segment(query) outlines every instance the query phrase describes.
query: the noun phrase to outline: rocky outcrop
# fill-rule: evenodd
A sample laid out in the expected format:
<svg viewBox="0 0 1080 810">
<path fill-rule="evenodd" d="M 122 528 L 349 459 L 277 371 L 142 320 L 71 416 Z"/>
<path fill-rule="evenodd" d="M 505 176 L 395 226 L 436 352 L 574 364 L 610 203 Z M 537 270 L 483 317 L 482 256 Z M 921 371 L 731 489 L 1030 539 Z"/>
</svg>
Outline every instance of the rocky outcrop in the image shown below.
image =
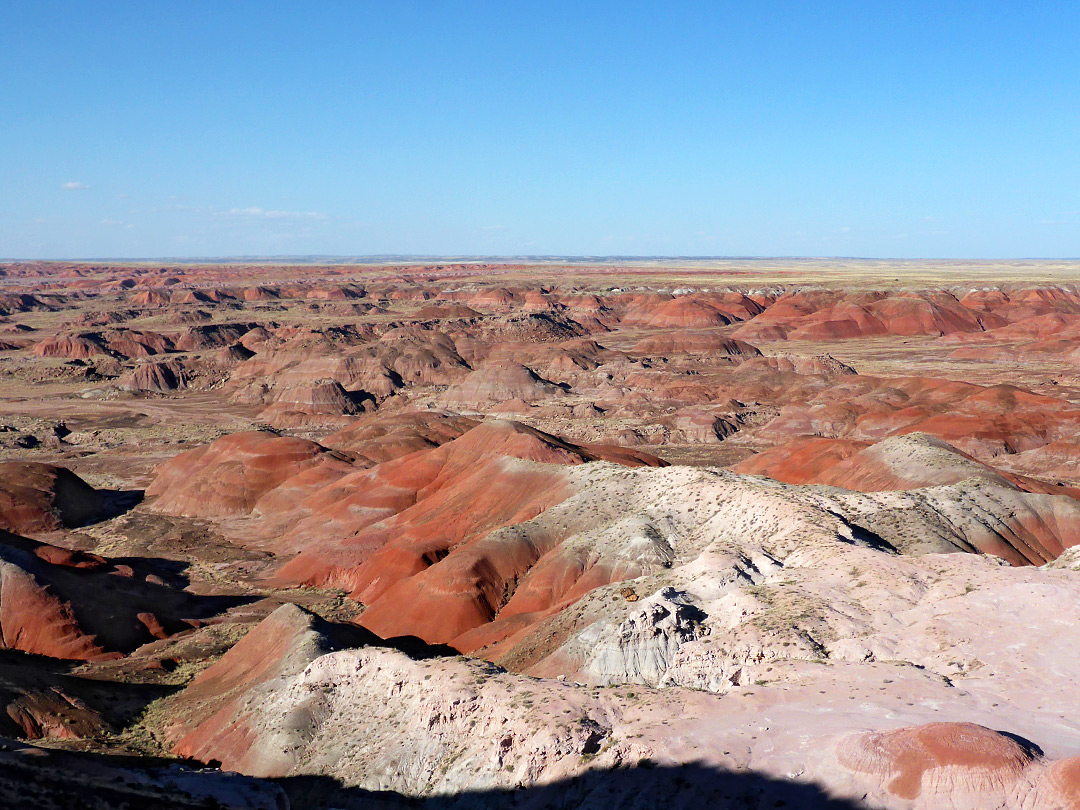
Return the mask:
<svg viewBox="0 0 1080 810">
<path fill-rule="evenodd" d="M 223 323 L 217 324 L 191 327 L 184 332 L 175 343 L 175 348 L 179 351 L 188 352 L 214 349 L 234 344 L 244 336 L 250 330 L 259 325 L 254 323 Z"/>
<path fill-rule="evenodd" d="M 334 379 L 320 379 L 307 384 L 288 387 L 276 392 L 274 402 L 259 414 L 259 418 L 278 428 L 305 426 L 330 426 L 346 424 L 351 421 L 349 417 L 375 409 L 375 401 L 373 396 L 362 391 L 352 392 L 347 391 Z"/>
<path fill-rule="evenodd" d="M 702 621 L 707 617 L 701 610 L 689 602 L 687 596 L 667 586 L 633 607 L 629 615 L 615 629 L 596 624 L 580 637 L 582 642 L 595 644 L 596 653 L 589 658 L 588 675 L 592 683 L 637 683 L 656 686 L 661 684 L 682 645 L 709 633 Z M 636 589 L 628 587 L 619 594 L 629 601 L 638 602 Z"/>
<path fill-rule="evenodd" d="M 110 513 L 108 497 L 92 487 L 68 469 L 38 462 L 2 462 L 0 466 L 0 528 L 19 534 L 55 531 L 62 528 L 80 526 L 100 519 Z"/>
<path fill-rule="evenodd" d="M 72 359 L 87 359 L 100 355 L 107 355 L 111 353 L 98 333 L 83 333 L 75 335 L 66 335 L 47 338 L 35 344 L 32 350 L 34 354 L 45 357 Z"/>
<path fill-rule="evenodd" d="M 565 395 L 567 386 L 560 386 L 542 378 L 526 366 L 508 361 L 488 362 L 467 376 L 461 383 L 448 389 L 441 398 L 442 403 L 451 408 L 464 409 L 482 409 L 511 400 L 529 402 Z"/>
<path fill-rule="evenodd" d="M 187 387 L 189 380 L 189 376 L 180 362 L 174 360 L 162 362 L 146 362 L 137 364 L 133 370 L 118 382 L 119 387 L 133 391 L 141 391 L 157 393 L 165 393 L 182 389 Z"/>
</svg>

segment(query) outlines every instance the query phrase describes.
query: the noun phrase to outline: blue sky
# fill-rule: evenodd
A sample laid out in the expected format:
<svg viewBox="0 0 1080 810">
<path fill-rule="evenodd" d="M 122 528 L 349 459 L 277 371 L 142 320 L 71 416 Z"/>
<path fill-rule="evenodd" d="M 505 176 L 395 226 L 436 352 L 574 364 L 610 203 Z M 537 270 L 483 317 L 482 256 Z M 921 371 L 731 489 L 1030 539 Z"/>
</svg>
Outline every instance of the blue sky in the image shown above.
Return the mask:
<svg viewBox="0 0 1080 810">
<path fill-rule="evenodd" d="M 1080 6 L 1074 2 L 614 2 L 477 2 L 393 0 L 382 2 L 10 2 L 0 3 L 0 256 L 54 258 L 322 254 L 829 255 L 899 257 L 1077 257 L 1080 251 Z"/>
</svg>

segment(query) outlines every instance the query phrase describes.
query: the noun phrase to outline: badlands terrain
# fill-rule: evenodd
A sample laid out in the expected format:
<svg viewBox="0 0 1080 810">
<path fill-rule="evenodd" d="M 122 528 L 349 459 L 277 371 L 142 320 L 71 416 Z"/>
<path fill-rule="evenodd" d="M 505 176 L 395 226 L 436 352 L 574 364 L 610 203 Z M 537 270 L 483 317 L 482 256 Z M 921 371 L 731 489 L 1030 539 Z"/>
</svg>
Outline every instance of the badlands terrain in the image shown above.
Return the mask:
<svg viewBox="0 0 1080 810">
<path fill-rule="evenodd" d="M 1080 263 L 723 260 L 446 262 L 436 263 L 2 263 L 0 276 L 0 807 L 67 808 L 727 808 L 1080 808 Z"/>
</svg>

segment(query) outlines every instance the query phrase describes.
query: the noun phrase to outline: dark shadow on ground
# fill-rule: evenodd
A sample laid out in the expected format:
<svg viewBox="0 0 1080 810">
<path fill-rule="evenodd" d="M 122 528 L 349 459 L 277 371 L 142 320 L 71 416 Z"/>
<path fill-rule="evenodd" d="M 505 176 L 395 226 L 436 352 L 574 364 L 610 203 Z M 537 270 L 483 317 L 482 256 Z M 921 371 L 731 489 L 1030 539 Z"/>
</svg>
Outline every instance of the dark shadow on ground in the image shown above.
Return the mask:
<svg viewBox="0 0 1080 810">
<path fill-rule="evenodd" d="M 415 660 L 423 660 L 437 658 L 453 657 L 461 655 L 459 650 L 449 645 L 441 644 L 430 644 L 415 636 L 400 636 L 384 639 L 372 634 L 373 639 L 367 643 L 372 646 L 388 647 L 403 653 Z"/>
<path fill-rule="evenodd" d="M 197 769 L 168 761 L 26 749 L 25 745 L 0 741 L 0 806 L 41 810 L 103 810 L 177 808 L 244 808 L 248 810 L 396 810 L 401 807 L 422 810 L 688 810 L 774 810 L 869 810 L 863 803 L 832 798 L 816 785 L 775 779 L 752 772 L 728 771 L 694 763 L 673 767 L 642 764 L 628 768 L 589 771 L 568 780 L 504 790 L 476 790 L 425 798 L 346 787 L 328 777 L 297 777 L 274 780 L 261 780 L 209 769 Z"/>
<path fill-rule="evenodd" d="M 417 808 L 421 810 L 642 810 L 713 810 L 739 809 L 768 810 L 783 808 L 790 810 L 866 810 L 868 805 L 829 797 L 820 787 L 812 784 L 774 779 L 749 771 L 728 771 L 696 763 L 673 766 L 655 766 L 646 761 L 632 767 L 588 771 L 576 777 L 547 784 L 526 786 L 503 790 L 471 791 L 420 799 L 389 792 L 373 792 L 343 787 L 332 779 L 316 777 L 295 777 L 277 781 L 289 796 L 291 807 L 306 810 L 375 810 L 379 808 Z"/>
<path fill-rule="evenodd" d="M 113 519 L 126 513 L 142 502 L 144 495 L 144 490 L 97 490 L 101 498 L 101 511 L 90 520 L 80 525 L 89 525 Z"/>
<path fill-rule="evenodd" d="M 96 637 L 98 644 L 106 650 L 127 653 L 157 638 L 187 630 L 231 608 L 256 601 L 259 597 L 246 595 L 198 595 L 182 590 L 186 578 L 176 562 L 151 558 L 125 557 L 123 561 L 106 559 L 97 555 L 62 549 L 0 529 L 0 561 L 16 566 L 31 575 L 35 582 L 69 605 L 81 630 Z M 28 621 L 34 617 L 21 617 Z"/>
<path fill-rule="evenodd" d="M 118 731 L 135 721 L 150 703 L 176 691 L 180 687 L 145 684 L 123 683 L 80 676 L 71 671 L 82 662 L 60 660 L 11 650 L 0 650 L 0 734 L 31 738 L 65 733 L 62 729 L 82 737 L 94 737 Z"/>
</svg>

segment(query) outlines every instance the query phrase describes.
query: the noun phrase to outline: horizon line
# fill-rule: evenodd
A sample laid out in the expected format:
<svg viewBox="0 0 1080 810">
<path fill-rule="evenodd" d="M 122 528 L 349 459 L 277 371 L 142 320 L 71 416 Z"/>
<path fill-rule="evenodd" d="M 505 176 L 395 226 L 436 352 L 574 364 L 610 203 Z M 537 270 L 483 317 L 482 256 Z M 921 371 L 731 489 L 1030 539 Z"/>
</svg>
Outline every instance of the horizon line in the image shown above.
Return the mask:
<svg viewBox="0 0 1080 810">
<path fill-rule="evenodd" d="M 159 262 L 190 263 L 241 263 L 264 262 L 326 264 L 381 262 L 432 262 L 474 263 L 538 261 L 553 263 L 672 261 L 742 261 L 749 262 L 772 261 L 851 261 L 886 262 L 1080 262 L 1080 256 L 994 256 L 972 257 L 929 256 L 909 257 L 821 255 L 763 255 L 593 254 L 385 254 L 246 254 L 207 256 L 75 257 L 1 257 L 0 264 L 50 263 L 136 263 Z"/>
</svg>

